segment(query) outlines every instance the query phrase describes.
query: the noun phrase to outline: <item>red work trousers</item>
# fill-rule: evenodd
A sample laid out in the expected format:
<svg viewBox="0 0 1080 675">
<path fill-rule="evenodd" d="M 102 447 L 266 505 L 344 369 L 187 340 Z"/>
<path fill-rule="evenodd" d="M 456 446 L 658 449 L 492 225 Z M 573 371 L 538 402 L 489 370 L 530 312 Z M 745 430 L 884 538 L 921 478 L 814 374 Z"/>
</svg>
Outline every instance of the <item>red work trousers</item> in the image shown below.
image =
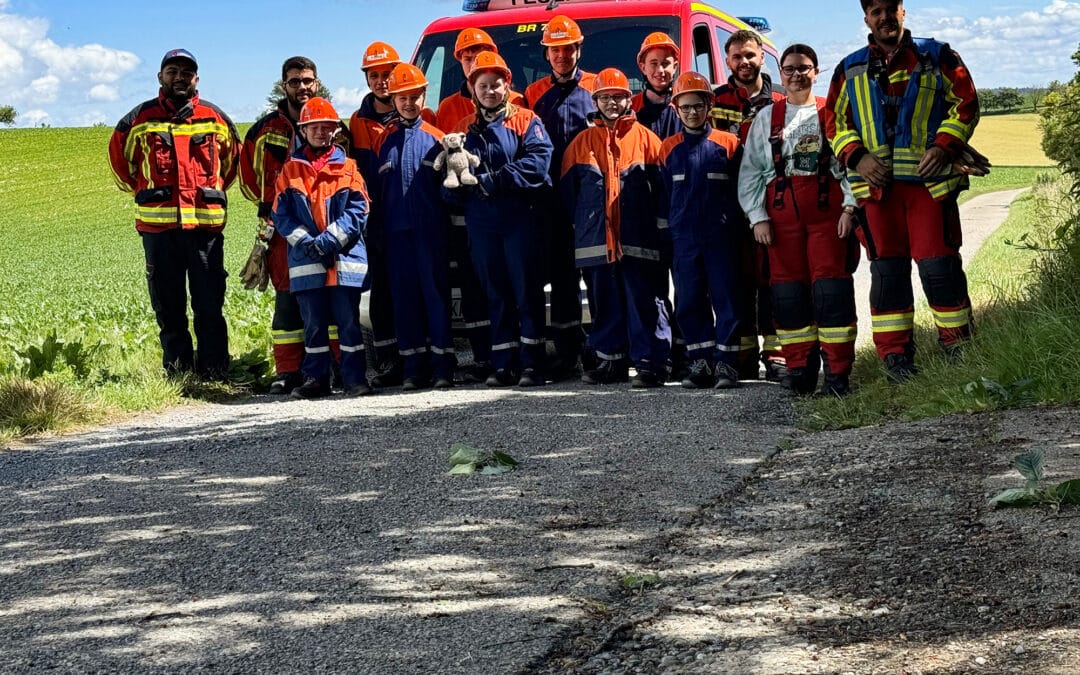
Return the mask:
<svg viewBox="0 0 1080 675">
<path fill-rule="evenodd" d="M 875 348 L 882 359 L 891 354 L 914 355 L 913 329 L 914 315 L 910 263 L 913 259 L 918 267 L 922 284 L 938 330 L 940 345 L 947 347 L 968 338 L 973 330 L 970 301 L 959 252 L 962 241 L 959 213 L 955 195 L 950 195 L 939 201 L 934 200 L 925 186 L 916 182 L 894 181 L 885 188 L 880 200 L 864 200 L 865 226 L 860 228 L 859 235 L 871 262 L 872 281 L 870 302 Z"/>
<path fill-rule="evenodd" d="M 789 368 L 804 368 L 813 354 L 818 351 L 822 356 L 828 372 L 834 374 L 849 374 L 852 368 L 857 325 L 852 274 L 858 261 L 858 251 L 853 239 L 841 239 L 836 232 L 842 211 L 842 193 L 837 181 L 830 181 L 827 207 L 823 210 L 819 205 L 818 177 L 814 176 L 787 176 L 781 207 L 775 204 L 776 179 L 767 188 L 766 204 L 773 230 L 773 244 L 768 248 L 774 319 L 783 354 Z"/>
</svg>

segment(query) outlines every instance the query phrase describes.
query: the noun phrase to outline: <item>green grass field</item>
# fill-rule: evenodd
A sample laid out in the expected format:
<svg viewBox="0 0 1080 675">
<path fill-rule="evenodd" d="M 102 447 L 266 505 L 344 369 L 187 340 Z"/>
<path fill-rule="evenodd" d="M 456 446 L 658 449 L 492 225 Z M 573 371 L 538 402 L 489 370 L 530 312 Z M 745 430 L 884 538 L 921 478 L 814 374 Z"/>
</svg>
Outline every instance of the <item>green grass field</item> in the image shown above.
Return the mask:
<svg viewBox="0 0 1080 675">
<path fill-rule="evenodd" d="M 4 157 L 4 170 L 0 175 L 0 229 L 5 232 L 0 273 L 0 383 L 14 381 L 25 365 L 28 347 L 41 345 L 52 332 L 58 340 L 91 348 L 101 343 L 87 373 L 62 372 L 45 378 L 59 391 L 76 396 L 85 410 L 68 423 L 96 419 L 105 411 L 153 409 L 182 401 L 185 386 L 162 377 L 156 326 L 146 290 L 141 242 L 134 228 L 132 196 L 117 190 L 107 163 L 107 144 L 111 128 L 0 130 L 0 156 Z M 235 356 L 255 350 L 269 354 L 272 294 L 244 291 L 234 278 L 252 246 L 256 210 L 234 186 L 230 193 L 229 224 L 225 231 L 226 265 L 231 274 L 225 309 L 229 323 L 231 351 Z M 989 177 L 973 180 L 972 193 L 1030 185 L 1039 171 L 1030 152 L 1040 143 L 1033 115 L 987 118 L 979 129 L 982 152 L 1022 137 L 1027 153 L 994 160 L 998 164 L 1028 165 L 1023 167 L 997 166 Z M 0 390 L 0 436 L 25 433 L 27 429 L 63 426 L 43 413 L 41 424 L 25 426 L 4 417 L 8 400 Z M 67 399 L 66 408 L 79 408 Z"/>
<path fill-rule="evenodd" d="M 23 363 L 18 354 L 54 332 L 61 341 L 105 346 L 95 359 L 96 369 L 90 380 L 77 384 L 104 409 L 144 409 L 178 401 L 181 387 L 160 377 L 160 352 L 156 326 L 145 283 L 143 252 L 134 226 L 132 198 L 116 187 L 106 158 L 110 128 L 10 130 L 0 131 L 0 155 L 5 158 L 0 184 L 0 226 L 6 233 L 0 282 L 0 373 L 17 373 Z M 268 350 L 272 295 L 245 291 L 231 278 L 225 308 L 229 320 L 231 349 L 234 355 L 257 348 Z M 235 276 L 252 246 L 256 211 L 235 186 L 230 192 L 229 224 L 225 236 L 226 268 Z"/>
</svg>

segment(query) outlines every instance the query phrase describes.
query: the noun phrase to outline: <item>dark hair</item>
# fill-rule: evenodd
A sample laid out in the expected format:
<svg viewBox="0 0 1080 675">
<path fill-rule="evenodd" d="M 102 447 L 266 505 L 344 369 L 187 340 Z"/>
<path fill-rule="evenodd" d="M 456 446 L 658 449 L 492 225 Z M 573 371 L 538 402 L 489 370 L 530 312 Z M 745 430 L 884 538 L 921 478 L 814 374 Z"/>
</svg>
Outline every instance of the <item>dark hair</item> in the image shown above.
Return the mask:
<svg viewBox="0 0 1080 675">
<path fill-rule="evenodd" d="M 866 12 L 869 7 L 880 0 L 860 0 L 862 11 Z M 896 5 L 901 6 L 903 5 L 903 0 L 883 0 L 886 2 L 895 2 Z"/>
<path fill-rule="evenodd" d="M 809 58 L 816 69 L 819 64 L 817 55 L 814 49 L 807 45 L 799 43 L 795 43 L 787 47 L 783 52 L 779 61 L 782 66 L 787 56 L 792 54 L 803 55 Z"/>
<path fill-rule="evenodd" d="M 287 76 L 287 72 L 294 69 L 299 70 L 304 70 L 311 69 L 317 78 L 317 71 L 315 63 L 309 58 L 301 56 L 294 56 L 285 60 L 282 67 L 282 80 L 284 81 Z"/>
<path fill-rule="evenodd" d="M 731 34 L 725 43 L 724 48 L 725 56 L 729 51 L 731 45 L 739 43 L 751 42 L 755 42 L 759 47 L 763 47 L 763 41 L 760 35 L 755 31 L 747 29 L 741 29 Z"/>
</svg>

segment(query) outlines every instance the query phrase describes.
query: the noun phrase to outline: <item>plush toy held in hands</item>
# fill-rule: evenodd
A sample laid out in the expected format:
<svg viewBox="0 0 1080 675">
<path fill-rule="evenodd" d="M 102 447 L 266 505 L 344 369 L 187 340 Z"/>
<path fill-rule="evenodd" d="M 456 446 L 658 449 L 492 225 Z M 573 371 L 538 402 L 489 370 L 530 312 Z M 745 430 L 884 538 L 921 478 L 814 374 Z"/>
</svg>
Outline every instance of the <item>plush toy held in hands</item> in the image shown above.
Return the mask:
<svg viewBox="0 0 1080 675">
<path fill-rule="evenodd" d="M 442 139 L 443 150 L 437 155 L 434 164 L 434 170 L 439 171 L 446 165 L 446 176 L 442 185 L 450 190 L 464 185 L 476 185 L 479 180 L 472 174 L 471 169 L 479 166 L 480 161 L 478 156 L 468 151 L 464 147 L 465 133 L 446 133 Z"/>
</svg>

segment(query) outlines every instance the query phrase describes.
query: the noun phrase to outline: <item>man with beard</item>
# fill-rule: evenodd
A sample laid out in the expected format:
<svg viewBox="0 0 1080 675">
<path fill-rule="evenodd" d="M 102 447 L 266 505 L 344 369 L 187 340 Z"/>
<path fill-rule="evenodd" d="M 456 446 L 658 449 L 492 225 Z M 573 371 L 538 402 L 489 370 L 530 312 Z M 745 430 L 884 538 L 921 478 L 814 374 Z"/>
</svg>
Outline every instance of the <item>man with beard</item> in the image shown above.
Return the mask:
<svg viewBox="0 0 1080 675">
<path fill-rule="evenodd" d="M 188 49 L 173 49 L 164 54 L 157 77 L 160 85 L 158 96 L 137 106 L 118 123 L 109 141 L 109 160 L 119 188 L 134 193 L 135 226 L 142 239 L 150 299 L 159 326 L 164 368 L 169 375 L 192 372 L 207 379 L 225 379 L 229 364 L 227 326 L 222 312 L 227 276 L 223 261 L 223 229 L 226 223 L 226 191 L 236 176 L 240 140 L 233 122 L 221 110 L 198 95 L 198 62 Z M 187 288 L 190 287 L 197 354 L 188 327 Z"/>
<path fill-rule="evenodd" d="M 959 56 L 947 44 L 924 38 L 914 38 L 903 26 L 905 14 L 901 0 L 860 0 L 869 34 L 868 45 L 846 57 L 835 69 L 827 101 L 827 130 L 836 155 L 847 168 L 853 193 L 865 210 L 866 226 L 858 231 L 871 263 L 871 312 L 874 343 L 890 382 L 901 382 L 915 374 L 911 259 L 915 260 L 945 355 L 957 356 L 973 330 L 970 301 L 960 255 L 961 235 L 957 194 L 968 187 L 967 176 L 953 165 L 965 150 L 979 118 L 979 102 L 971 77 Z"/>
<path fill-rule="evenodd" d="M 740 379 L 758 379 L 758 335 L 762 337 L 760 357 L 765 367 L 766 380 L 780 382 L 787 373 L 774 327 L 768 276 L 767 258 L 762 247 L 755 243 L 748 222 L 740 244 L 737 303 L 740 322 L 740 349 L 737 360 Z M 734 32 L 725 43 L 726 63 L 731 74 L 728 82 L 716 89 L 712 117 L 715 128 L 731 132 L 743 139 L 755 114 L 765 105 L 783 99 L 783 95 L 773 91 L 771 79 L 762 69 L 764 62 L 763 41 L 755 31 L 745 29 Z"/>
<path fill-rule="evenodd" d="M 350 119 L 351 155 L 367 185 L 374 185 L 377 172 L 377 154 L 374 150 L 378 138 L 397 117 L 389 91 L 389 78 L 393 68 L 402 61 L 395 49 L 385 42 L 375 41 L 366 48 L 361 66 L 370 90 Z M 403 367 L 394 330 L 394 319 L 385 251 L 377 243 L 367 248 L 370 286 L 369 299 L 369 312 L 375 350 L 376 374 L 369 382 L 376 388 L 396 386 L 403 383 Z M 378 204 L 374 204 L 368 224 L 369 230 L 378 229 Z M 382 236 L 371 230 L 368 240 L 381 242 Z"/>
<path fill-rule="evenodd" d="M 246 135 L 239 161 L 239 169 L 242 193 L 251 201 L 257 203 L 260 226 L 257 237 L 268 245 L 267 260 L 271 282 L 275 290 L 275 304 L 272 322 L 273 355 L 276 375 L 268 392 L 273 395 L 286 395 L 302 384 L 301 367 L 304 352 L 303 327 L 299 305 L 289 290 L 289 283 L 286 241 L 274 230 L 271 215 L 276 192 L 275 185 L 285 161 L 302 143 L 297 133 L 297 123 L 304 104 L 317 93 L 319 86 L 316 67 L 312 60 L 302 56 L 294 56 L 286 60 L 282 67 L 282 85 L 285 96 L 275 109 L 255 122 Z"/>
</svg>

